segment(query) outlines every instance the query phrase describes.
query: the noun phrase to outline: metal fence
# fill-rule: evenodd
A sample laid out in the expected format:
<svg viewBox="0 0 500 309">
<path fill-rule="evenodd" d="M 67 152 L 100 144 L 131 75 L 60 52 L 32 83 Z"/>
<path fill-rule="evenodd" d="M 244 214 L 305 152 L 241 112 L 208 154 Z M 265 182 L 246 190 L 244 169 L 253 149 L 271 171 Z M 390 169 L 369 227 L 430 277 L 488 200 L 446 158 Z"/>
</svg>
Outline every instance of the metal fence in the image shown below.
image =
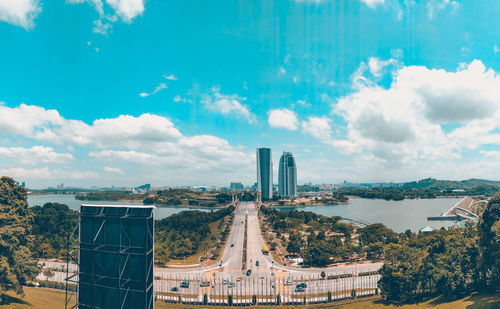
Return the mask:
<svg viewBox="0 0 500 309">
<path fill-rule="evenodd" d="M 333 274 L 327 274 L 324 279 L 316 276 L 304 276 L 288 275 L 280 273 L 277 277 L 268 275 L 262 276 L 256 274 L 249 277 L 244 275 L 232 277 L 222 274 L 209 281 L 209 286 L 202 287 L 203 278 L 199 275 L 195 275 L 178 277 L 166 274 L 156 275 L 155 280 L 155 296 L 157 300 L 162 300 L 166 302 L 205 305 L 222 305 L 243 306 L 259 304 L 273 305 L 288 304 L 305 304 L 324 303 L 373 296 L 378 294 L 377 282 L 380 278 L 380 274 L 355 274 L 351 273 Z M 189 287 L 181 287 L 182 280 L 189 280 Z M 306 287 L 300 289 L 301 285 Z"/>
</svg>

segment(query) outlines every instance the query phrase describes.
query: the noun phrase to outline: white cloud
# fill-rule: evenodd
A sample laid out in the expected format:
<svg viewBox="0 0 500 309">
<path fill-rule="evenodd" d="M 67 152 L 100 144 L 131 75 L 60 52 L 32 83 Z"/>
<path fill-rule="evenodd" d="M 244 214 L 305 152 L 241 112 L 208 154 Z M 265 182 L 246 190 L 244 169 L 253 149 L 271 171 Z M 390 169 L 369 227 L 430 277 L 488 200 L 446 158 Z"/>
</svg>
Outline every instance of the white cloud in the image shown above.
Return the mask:
<svg viewBox="0 0 500 309">
<path fill-rule="evenodd" d="M 38 0 L 0 0 L 0 21 L 4 21 L 13 25 L 22 27 L 27 30 L 34 28 L 34 20 L 41 11 L 41 8 Z"/>
<path fill-rule="evenodd" d="M 148 93 L 145 92 L 139 93 L 139 96 L 143 97 L 147 97 L 155 94 L 164 89 L 168 88 L 166 84 L 164 83 L 160 83 L 160 84 L 156 86 L 156 87 L 152 92 Z"/>
<path fill-rule="evenodd" d="M 112 28 L 112 24 L 104 22 L 100 19 L 94 21 L 94 26 L 92 30 L 95 34 L 96 33 L 103 35 L 107 35 L 110 32 Z"/>
<path fill-rule="evenodd" d="M 84 172 L 67 169 L 56 169 L 52 170 L 47 167 L 42 167 L 40 168 L 27 169 L 23 168 L 0 168 L 0 175 L 5 175 L 20 180 L 33 180 L 37 179 L 42 180 L 48 180 L 55 179 L 59 181 L 66 180 L 73 180 L 93 178 L 98 178 L 98 173 L 86 171 Z"/>
<path fill-rule="evenodd" d="M 69 3 L 74 4 L 79 4 L 87 2 L 95 8 L 99 15 L 99 19 L 94 21 L 93 32 L 99 34 L 106 35 L 110 33 L 112 28 L 112 24 L 118 21 L 118 16 L 124 22 L 130 24 L 135 17 L 142 15 L 145 9 L 144 4 L 144 0 L 104 0 L 106 1 L 98 0 L 65 0 Z M 1 1 L 9 1 L 7 0 L 0 0 Z M 108 5 L 104 5 L 105 2 Z"/>
<path fill-rule="evenodd" d="M 241 102 L 247 99 L 236 94 L 228 95 L 220 93 L 218 86 L 212 89 L 212 93 L 204 95 L 201 99 L 201 103 L 208 109 L 223 115 L 228 115 L 233 116 L 237 118 L 241 118 L 252 124 L 257 123 L 256 117 L 249 109 L 246 105 L 242 104 Z"/>
<path fill-rule="evenodd" d="M 169 80 L 174 81 L 179 79 L 175 76 L 176 75 L 171 74 L 169 75 L 163 75 L 163 77 L 167 80 Z"/>
<path fill-rule="evenodd" d="M 127 23 L 131 23 L 133 19 L 140 15 L 142 15 L 145 9 L 144 6 L 144 0 L 106 0 L 106 3 L 110 5 L 114 9 L 116 14 L 124 21 Z"/>
<path fill-rule="evenodd" d="M 456 72 L 450 72 L 418 66 L 401 67 L 394 75 L 390 89 L 385 89 L 363 76 L 363 70 L 356 72 L 357 76 L 353 79 L 355 92 L 339 99 L 337 104 L 333 104 L 334 113 L 342 116 L 347 122 L 347 140 L 362 149 L 371 153 L 374 157 L 397 166 L 398 163 L 410 165 L 440 158 L 459 158 L 464 148 L 476 148 L 483 144 L 492 143 L 500 143 L 500 134 L 493 131 L 500 128 L 500 86 L 500 78 L 494 71 L 486 69 L 480 60 L 475 60 L 469 64 L 460 66 Z M 441 126 L 448 123 L 458 124 L 458 128 L 448 133 L 443 130 Z M 355 83 L 360 80 L 364 82 Z"/>
<path fill-rule="evenodd" d="M 303 132 L 311 135 L 316 138 L 321 139 L 330 139 L 332 132 L 330 124 L 331 120 L 326 117 L 309 117 L 307 121 L 303 121 L 301 124 L 302 130 Z"/>
<path fill-rule="evenodd" d="M 359 0 L 364 3 L 369 7 L 373 9 L 379 5 L 383 5 L 385 1 L 383 0 Z"/>
<path fill-rule="evenodd" d="M 55 152 L 53 148 L 44 146 L 34 146 L 30 148 L 18 147 L 0 147 L 0 158 L 5 158 L 9 160 L 24 164 L 49 163 L 56 163 L 63 164 L 68 163 L 74 160 L 73 154 L 65 153 L 59 153 Z"/>
<path fill-rule="evenodd" d="M 123 175 L 124 173 L 121 169 L 112 167 L 107 167 L 107 166 L 103 168 L 104 171 L 110 173 L 116 174 L 120 174 Z"/>
<path fill-rule="evenodd" d="M 180 95 L 176 95 L 173 99 L 174 102 L 179 102 L 183 101 L 182 97 Z"/>
<path fill-rule="evenodd" d="M 112 161 L 116 160 L 132 162 L 136 163 L 149 164 L 160 164 L 161 162 L 160 158 L 155 155 L 142 152 L 134 151 L 112 150 L 105 150 L 101 151 L 93 151 L 89 153 L 89 156 L 95 158 L 99 159 Z"/>
<path fill-rule="evenodd" d="M 391 65 L 397 65 L 397 60 L 393 59 L 388 59 L 390 60 L 383 61 L 380 59 L 375 57 L 371 57 L 368 62 L 368 67 L 370 71 L 373 76 L 377 77 L 381 76 L 384 72 L 385 68 Z"/>
<path fill-rule="evenodd" d="M 292 131 L 298 129 L 299 122 L 296 114 L 292 111 L 288 109 L 274 109 L 269 111 L 268 122 L 271 127 L 287 129 Z"/>
<path fill-rule="evenodd" d="M 164 144 L 160 147 L 151 148 L 149 152 L 143 152 L 132 150 L 111 150 L 93 151 L 89 153 L 89 156 L 97 159 L 112 162 L 122 161 L 120 162 L 138 163 L 142 166 L 151 166 L 157 168 L 161 167 L 169 169 L 181 169 L 185 172 L 192 171 L 221 171 L 221 173 L 234 172 L 235 168 L 243 167 L 246 168 L 250 166 L 253 161 L 250 154 L 243 152 L 232 146 L 225 140 L 215 136 L 207 135 L 195 135 L 197 136 L 183 137 L 175 142 Z"/>
<path fill-rule="evenodd" d="M 32 139 L 50 141 L 56 143 L 66 142 L 71 144 L 82 145 L 92 144 L 101 147 L 112 145 L 121 145 L 129 142 L 130 147 L 140 145 L 163 142 L 179 138 L 183 136 L 168 118 L 151 114 L 143 114 L 138 117 L 127 115 L 121 115 L 117 118 L 97 119 L 90 125 L 78 120 L 69 120 L 64 118 L 55 110 L 47 110 L 42 107 L 22 104 L 13 108 L 7 107 L 4 103 L 0 103 L 0 133 L 24 136 Z"/>
</svg>

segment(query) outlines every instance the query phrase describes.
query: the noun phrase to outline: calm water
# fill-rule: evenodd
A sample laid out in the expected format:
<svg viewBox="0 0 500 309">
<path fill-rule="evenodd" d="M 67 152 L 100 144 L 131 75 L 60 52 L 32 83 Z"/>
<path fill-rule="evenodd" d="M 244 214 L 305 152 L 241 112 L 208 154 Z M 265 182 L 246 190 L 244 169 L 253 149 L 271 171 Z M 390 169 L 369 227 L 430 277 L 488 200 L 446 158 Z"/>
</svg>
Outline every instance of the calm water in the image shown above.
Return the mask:
<svg viewBox="0 0 500 309">
<path fill-rule="evenodd" d="M 407 228 L 415 232 L 428 225 L 434 228 L 447 227 L 454 225 L 453 221 L 427 221 L 427 217 L 432 216 L 438 216 L 453 206 L 460 198 L 415 199 L 413 200 L 393 201 L 352 198 L 349 203 L 345 204 L 326 206 L 313 206 L 289 208 L 277 208 L 285 211 L 298 210 L 310 211 L 319 214 L 327 216 L 338 216 L 365 221 L 369 223 L 375 223 L 380 222 L 397 232 L 404 232 Z"/>
<path fill-rule="evenodd" d="M 437 216 L 444 212 L 461 199 L 457 198 L 417 199 L 413 200 L 393 201 L 352 198 L 349 203 L 345 204 L 326 206 L 313 206 L 290 208 L 277 208 L 285 211 L 298 210 L 310 211 L 327 216 L 340 216 L 353 219 L 362 220 L 371 223 L 381 222 L 392 229 L 397 232 L 404 232 L 407 228 L 415 232 L 426 226 L 430 226 L 435 228 L 446 227 L 453 225 L 452 221 L 427 221 L 427 217 L 432 216 Z M 49 202 L 55 202 L 68 205 L 71 209 L 78 210 L 81 203 L 100 204 L 143 205 L 142 203 L 134 202 L 90 201 L 80 201 L 75 199 L 74 195 L 38 195 L 36 196 L 28 196 L 28 202 L 29 206 L 42 205 Z M 170 207 L 156 207 L 155 214 L 156 219 L 160 219 L 185 210 L 195 210 L 210 211 L 204 208 Z"/>
<path fill-rule="evenodd" d="M 27 200 L 29 206 L 34 206 L 38 205 L 43 206 L 45 203 L 54 202 L 68 205 L 69 209 L 78 210 L 81 204 L 115 205 L 143 205 L 143 203 L 137 202 L 126 202 L 104 201 L 84 201 L 76 200 L 74 195 L 62 195 L 57 194 L 53 195 L 30 195 Z M 210 211 L 209 209 L 203 208 L 172 207 L 164 206 L 156 207 L 155 214 L 155 219 L 161 219 L 169 216 L 173 214 L 178 213 L 185 210 L 193 210 Z"/>
</svg>

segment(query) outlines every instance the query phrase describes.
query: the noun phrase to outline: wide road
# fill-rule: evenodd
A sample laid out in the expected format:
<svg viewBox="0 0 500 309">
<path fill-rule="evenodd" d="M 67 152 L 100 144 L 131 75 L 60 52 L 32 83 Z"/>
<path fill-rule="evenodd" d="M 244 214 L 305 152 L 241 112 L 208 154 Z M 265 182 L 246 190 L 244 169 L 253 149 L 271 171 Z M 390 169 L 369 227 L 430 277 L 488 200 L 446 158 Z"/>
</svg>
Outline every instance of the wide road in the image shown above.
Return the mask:
<svg viewBox="0 0 500 309">
<path fill-rule="evenodd" d="M 205 294 L 211 297 L 218 297 L 235 293 L 239 295 L 251 295 L 256 294 L 272 296 L 280 294 L 284 297 L 302 299 L 304 293 L 297 293 L 294 288 L 297 282 L 308 282 L 307 295 L 324 295 L 328 291 L 345 291 L 349 293 L 354 286 L 362 291 L 373 290 L 377 285 L 378 276 L 346 278 L 340 278 L 333 280 L 318 280 L 322 271 L 328 275 L 346 274 L 358 274 L 379 269 L 384 263 L 353 264 L 323 268 L 301 268 L 281 265 L 273 260 L 272 255 L 263 255 L 262 250 L 265 243 L 261 233 L 258 218 L 258 213 L 253 202 L 242 202 L 235 210 L 232 227 L 219 263 L 209 266 L 201 266 L 193 268 L 175 268 L 163 267 L 154 269 L 155 281 L 155 291 L 162 297 L 171 297 L 176 300 L 180 292 L 185 297 L 193 297 L 198 298 Z M 246 268 L 242 269 L 243 251 L 245 227 L 245 217 L 247 221 L 247 263 Z M 181 289 L 173 294 L 172 288 L 179 287 L 181 280 L 190 280 L 191 284 L 188 289 Z M 51 262 L 46 262 L 46 266 L 55 269 L 65 268 L 65 263 Z M 65 274 L 57 270 L 51 281 L 63 281 Z M 207 280 L 211 282 L 210 287 L 200 287 L 200 281 Z M 234 283 L 234 287 L 224 284 L 224 280 Z M 76 265 L 70 263 L 70 270 L 76 270 Z M 247 269 L 252 269 L 250 277 L 245 274 Z M 46 279 L 42 274 L 37 279 L 42 280 Z M 290 279 L 291 284 L 284 284 Z M 239 276 L 242 280 L 237 280 Z"/>
<path fill-rule="evenodd" d="M 265 244 L 263 237 L 262 237 L 258 219 L 258 212 L 254 206 L 253 202 L 249 203 L 245 203 L 247 210 L 248 215 L 247 248 L 247 259 L 249 263 L 249 267 L 252 271 L 263 272 L 269 272 L 274 265 L 273 259 L 270 253 L 268 255 L 264 255 L 262 251 L 263 247 Z M 260 264 L 257 267 L 257 261 Z"/>
<path fill-rule="evenodd" d="M 222 255 L 221 262 L 223 267 L 226 272 L 241 272 L 242 268 L 242 262 L 244 237 L 245 221 L 246 210 L 246 206 L 244 203 L 239 205 L 235 211 L 233 224 L 228 239 L 227 244 Z"/>
</svg>

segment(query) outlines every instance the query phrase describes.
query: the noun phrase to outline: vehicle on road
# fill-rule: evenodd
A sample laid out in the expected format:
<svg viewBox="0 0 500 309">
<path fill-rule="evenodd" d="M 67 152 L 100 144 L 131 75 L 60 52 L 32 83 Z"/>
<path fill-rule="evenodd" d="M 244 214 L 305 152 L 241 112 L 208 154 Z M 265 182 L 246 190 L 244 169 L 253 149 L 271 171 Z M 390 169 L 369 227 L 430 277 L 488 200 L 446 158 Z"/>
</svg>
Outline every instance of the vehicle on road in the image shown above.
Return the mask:
<svg viewBox="0 0 500 309">
<path fill-rule="evenodd" d="M 232 242 L 231 247 L 234 247 L 234 243 L 233 244 Z"/>
<path fill-rule="evenodd" d="M 285 286 L 289 286 L 292 285 L 292 281 L 288 279 L 289 280 L 287 280 L 283 283 Z"/>
<path fill-rule="evenodd" d="M 265 245 L 264 244 L 262 251 L 262 252 L 264 255 L 268 255 L 269 253 L 269 248 Z"/>
<path fill-rule="evenodd" d="M 200 287 L 209 287 L 210 285 L 210 281 L 203 281 L 200 283 Z"/>
<path fill-rule="evenodd" d="M 185 280 L 181 281 L 180 287 L 183 288 L 189 288 L 189 280 Z"/>
<path fill-rule="evenodd" d="M 296 287 L 294 290 L 294 292 L 301 293 L 299 292 L 303 292 L 306 290 L 304 288 L 300 287 Z"/>
<path fill-rule="evenodd" d="M 228 285 L 228 288 L 232 288 L 235 287 L 236 284 L 232 282 L 231 281 Z"/>
<path fill-rule="evenodd" d="M 255 264 L 257 266 L 261 265 L 260 264 L 258 260 L 257 260 Z"/>
<path fill-rule="evenodd" d="M 225 285 L 229 283 L 229 280 L 224 279 L 222 284 Z"/>
<path fill-rule="evenodd" d="M 239 281 L 243 280 L 243 276 L 239 276 L 237 279 L 237 281 Z"/>
<path fill-rule="evenodd" d="M 262 280 L 266 278 L 264 276 L 260 276 L 260 277 L 258 278 Z"/>
<path fill-rule="evenodd" d="M 250 276 L 252 271 L 250 270 L 252 269 L 248 269 L 246 273 L 247 276 Z"/>
<path fill-rule="evenodd" d="M 307 288 L 307 284 L 305 283 L 300 283 L 296 285 L 296 288 L 303 288 L 303 289 Z"/>
<path fill-rule="evenodd" d="M 178 291 L 178 287 L 175 286 L 171 288 L 172 293 L 173 292 L 177 292 Z"/>
</svg>

